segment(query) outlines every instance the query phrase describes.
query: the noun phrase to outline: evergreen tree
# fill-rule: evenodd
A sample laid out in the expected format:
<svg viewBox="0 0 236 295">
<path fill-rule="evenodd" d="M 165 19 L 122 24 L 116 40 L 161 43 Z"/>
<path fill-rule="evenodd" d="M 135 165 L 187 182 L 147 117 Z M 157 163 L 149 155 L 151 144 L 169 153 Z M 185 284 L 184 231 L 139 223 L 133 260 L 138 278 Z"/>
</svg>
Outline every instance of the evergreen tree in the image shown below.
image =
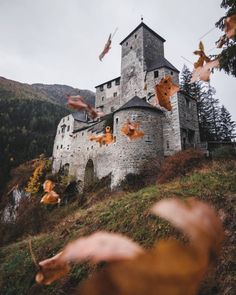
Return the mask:
<svg viewBox="0 0 236 295">
<path fill-rule="evenodd" d="M 222 69 L 228 74 L 232 75 L 236 77 L 236 34 L 234 37 L 226 42 L 225 47 L 219 57 L 220 61 L 220 68 Z M 236 14 L 236 0 L 223 0 L 221 4 L 222 9 L 223 8 L 227 10 L 226 11 L 225 16 L 221 17 L 220 19 L 216 24 L 217 28 L 218 27 L 222 30 L 224 30 L 224 22 L 225 18 L 233 15 Z"/>
<path fill-rule="evenodd" d="M 224 105 L 222 105 L 220 112 L 220 131 L 219 129 L 220 139 L 223 141 L 232 141 L 232 139 L 236 137 L 235 132 L 236 123 L 231 119 L 231 115 Z"/>
</svg>

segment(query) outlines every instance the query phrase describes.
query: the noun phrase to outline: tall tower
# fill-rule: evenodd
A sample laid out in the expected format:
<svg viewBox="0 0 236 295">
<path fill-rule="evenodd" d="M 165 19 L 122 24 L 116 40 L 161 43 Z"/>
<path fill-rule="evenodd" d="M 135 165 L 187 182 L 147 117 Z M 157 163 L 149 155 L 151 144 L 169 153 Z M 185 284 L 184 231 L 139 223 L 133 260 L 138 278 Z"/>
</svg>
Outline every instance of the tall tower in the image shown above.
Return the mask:
<svg viewBox="0 0 236 295">
<path fill-rule="evenodd" d="M 164 54 L 164 45 L 165 39 L 164 39 L 142 22 L 119 44 L 122 46 L 121 73 L 121 105 L 125 103 L 135 96 L 143 97 L 147 94 L 144 88 L 145 81 L 147 77 L 147 73 L 156 69 L 165 68 L 171 69 L 172 73 L 174 71 L 178 74 L 178 70 L 165 59 Z"/>
</svg>

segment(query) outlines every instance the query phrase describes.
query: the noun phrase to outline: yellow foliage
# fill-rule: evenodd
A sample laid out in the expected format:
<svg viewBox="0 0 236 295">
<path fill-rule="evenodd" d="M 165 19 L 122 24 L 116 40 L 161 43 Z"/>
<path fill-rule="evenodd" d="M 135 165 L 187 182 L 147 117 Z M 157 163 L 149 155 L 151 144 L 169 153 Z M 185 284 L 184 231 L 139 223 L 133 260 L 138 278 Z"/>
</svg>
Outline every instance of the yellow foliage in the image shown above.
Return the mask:
<svg viewBox="0 0 236 295">
<path fill-rule="evenodd" d="M 34 171 L 32 176 L 30 178 L 26 186 L 25 191 L 33 194 L 37 193 L 39 191 L 41 184 L 39 180 L 44 168 L 46 163 L 45 159 L 40 159 L 38 162 L 38 164 Z"/>
</svg>

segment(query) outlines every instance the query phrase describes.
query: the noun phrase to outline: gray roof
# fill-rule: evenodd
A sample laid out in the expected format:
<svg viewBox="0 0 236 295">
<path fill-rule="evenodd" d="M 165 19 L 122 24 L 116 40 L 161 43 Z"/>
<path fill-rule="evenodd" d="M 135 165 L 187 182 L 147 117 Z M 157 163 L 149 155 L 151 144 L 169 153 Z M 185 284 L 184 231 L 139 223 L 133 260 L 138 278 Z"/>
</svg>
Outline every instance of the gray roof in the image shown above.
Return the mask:
<svg viewBox="0 0 236 295">
<path fill-rule="evenodd" d="M 78 121 L 83 122 L 88 122 L 87 116 L 85 112 L 86 111 L 80 111 L 72 113 L 73 118 Z"/>
<path fill-rule="evenodd" d="M 112 82 L 116 80 L 120 80 L 121 77 L 120 76 L 113 79 L 102 83 L 94 87 L 96 88 L 106 84 L 110 82 Z"/>
<path fill-rule="evenodd" d="M 151 65 L 147 65 L 147 69 L 145 70 L 150 71 L 160 68 L 165 67 L 166 67 L 170 69 L 179 73 L 179 70 L 172 65 L 165 57 L 160 55 L 158 59 L 158 60 L 153 61 Z"/>
<path fill-rule="evenodd" d="M 150 104 L 146 102 L 146 100 L 139 98 L 141 97 L 135 96 L 134 97 L 122 106 L 117 110 L 114 113 L 119 111 L 131 108 L 146 108 L 151 109 L 158 112 L 163 112 L 159 109 L 158 109 Z"/>
<path fill-rule="evenodd" d="M 145 28 L 154 35 L 158 38 L 163 42 L 167 41 L 159 35 L 144 23 L 142 21 L 127 37 L 120 42 L 120 46 L 121 45 L 136 31 L 141 27 L 144 27 Z"/>
</svg>

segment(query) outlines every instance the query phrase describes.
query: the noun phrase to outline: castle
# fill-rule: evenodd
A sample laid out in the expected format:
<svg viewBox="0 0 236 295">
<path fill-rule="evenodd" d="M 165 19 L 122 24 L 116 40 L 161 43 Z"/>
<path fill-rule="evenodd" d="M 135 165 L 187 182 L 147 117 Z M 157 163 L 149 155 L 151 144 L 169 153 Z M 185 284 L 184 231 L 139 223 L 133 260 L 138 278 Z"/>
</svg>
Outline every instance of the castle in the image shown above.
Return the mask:
<svg viewBox="0 0 236 295">
<path fill-rule="evenodd" d="M 156 158 L 170 155 L 189 146 L 194 146 L 200 142 L 196 100 L 180 91 L 171 97 L 172 112 L 170 112 L 159 106 L 154 106 L 154 85 L 166 76 L 171 76 L 175 84 L 179 84 L 179 72 L 164 56 L 164 44 L 165 40 L 145 24 L 141 22 L 120 44 L 122 53 L 121 62 L 121 76 L 103 83 L 95 87 L 96 91 L 95 108 L 107 114 L 99 120 L 89 120 L 83 111 L 77 112 L 62 118 L 57 128 L 53 151 L 53 173 L 57 172 L 61 168 L 67 169 L 70 175 L 74 175 L 83 187 L 89 185 L 96 179 L 100 179 L 111 174 L 111 188 L 115 188 L 126 175 L 130 173 L 138 174 L 145 164 Z M 140 129 L 144 132 L 144 136 L 135 140 L 131 141 L 121 131 L 122 126 L 127 120 L 140 123 Z M 103 134 L 106 126 L 110 126 L 114 137 L 114 143 L 100 146 L 97 142 L 88 140 L 90 135 Z"/>
</svg>

